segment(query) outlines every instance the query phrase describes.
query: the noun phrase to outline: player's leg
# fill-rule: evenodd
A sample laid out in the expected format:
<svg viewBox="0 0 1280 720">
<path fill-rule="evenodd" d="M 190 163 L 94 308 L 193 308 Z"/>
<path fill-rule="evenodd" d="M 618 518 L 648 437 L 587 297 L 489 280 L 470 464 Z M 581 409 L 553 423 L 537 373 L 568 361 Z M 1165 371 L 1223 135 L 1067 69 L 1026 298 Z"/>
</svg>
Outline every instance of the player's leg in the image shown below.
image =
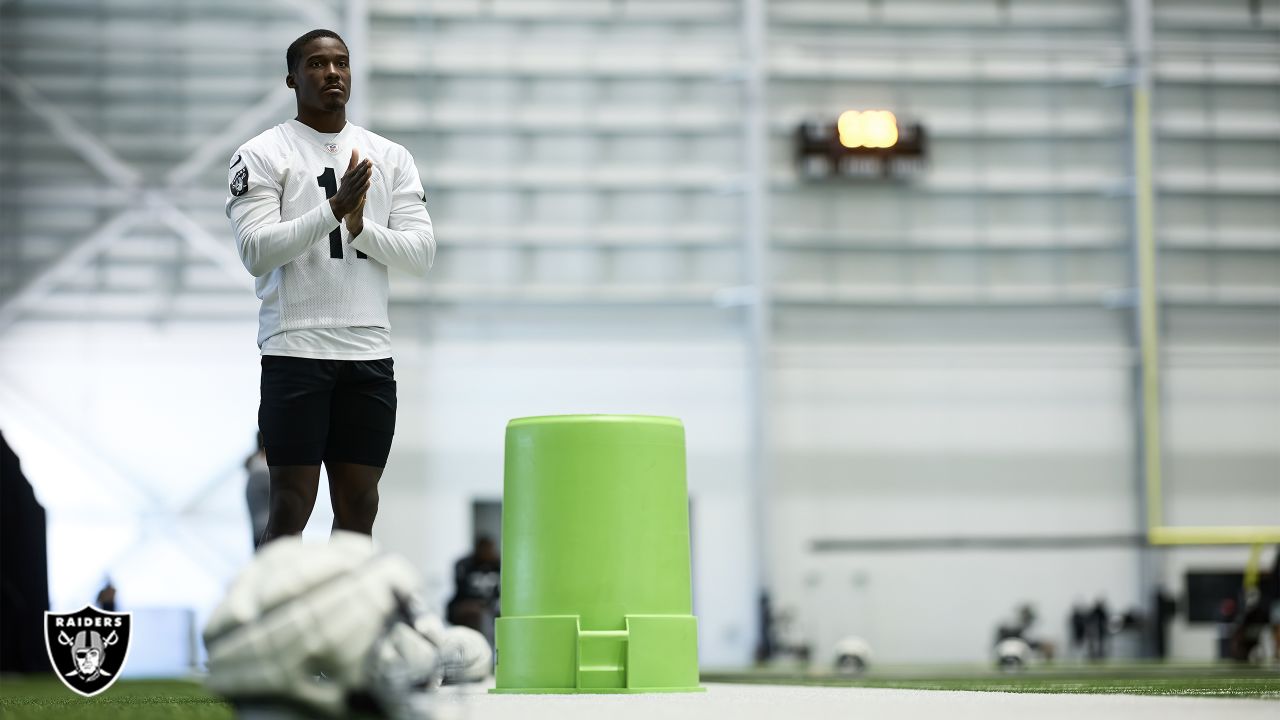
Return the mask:
<svg viewBox="0 0 1280 720">
<path fill-rule="evenodd" d="M 300 534 L 305 527 L 313 509 L 318 492 L 320 465 L 270 466 L 271 483 L 269 513 L 267 527 L 261 543 L 283 536 Z"/>
<path fill-rule="evenodd" d="M 333 529 L 371 534 L 373 523 L 376 517 L 379 502 L 378 483 L 383 472 L 382 467 L 342 462 L 326 462 L 329 481 L 330 497 L 334 513 Z"/>
<path fill-rule="evenodd" d="M 310 517 L 318 491 L 319 474 L 328 432 L 329 414 L 337 368 L 335 361 L 267 355 L 262 358 L 262 379 L 259 418 L 270 474 L 269 514 L 263 543 L 281 536 L 300 534 Z"/>
<path fill-rule="evenodd" d="M 343 362 L 331 404 L 325 462 L 329 477 L 330 495 L 334 511 L 334 528 L 370 534 L 379 504 L 378 484 L 386 464 L 394 433 L 397 403 L 393 360 L 387 359 Z"/>
</svg>

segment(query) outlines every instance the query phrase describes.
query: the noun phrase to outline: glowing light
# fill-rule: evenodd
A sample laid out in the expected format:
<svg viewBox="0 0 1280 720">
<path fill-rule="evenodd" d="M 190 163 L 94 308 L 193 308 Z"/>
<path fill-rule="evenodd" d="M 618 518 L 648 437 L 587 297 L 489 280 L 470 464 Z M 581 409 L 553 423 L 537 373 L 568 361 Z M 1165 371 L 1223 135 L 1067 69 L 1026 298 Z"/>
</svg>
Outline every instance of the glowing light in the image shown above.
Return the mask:
<svg viewBox="0 0 1280 720">
<path fill-rule="evenodd" d="M 896 145 L 899 137 L 896 116 L 890 111 L 881 110 L 855 111 L 850 110 L 841 114 L 837 123 L 840 143 L 849 148 L 888 148 Z"/>
</svg>

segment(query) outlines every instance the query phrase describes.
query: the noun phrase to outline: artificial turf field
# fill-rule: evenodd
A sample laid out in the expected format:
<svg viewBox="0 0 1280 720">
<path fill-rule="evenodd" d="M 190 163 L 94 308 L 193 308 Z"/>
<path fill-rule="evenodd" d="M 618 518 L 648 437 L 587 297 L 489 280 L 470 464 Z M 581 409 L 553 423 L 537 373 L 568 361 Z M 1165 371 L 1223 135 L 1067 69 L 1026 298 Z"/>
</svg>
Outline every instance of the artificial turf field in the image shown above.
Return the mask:
<svg viewBox="0 0 1280 720">
<path fill-rule="evenodd" d="M 963 691 L 1147 695 L 1164 696 L 1229 697 L 1280 700 L 1280 665 L 1265 667 L 1207 664 L 1134 663 L 1098 665 L 1066 665 L 1039 667 L 1016 673 L 1002 673 L 983 668 L 960 666 L 925 668 L 910 666 L 879 669 L 863 677 L 852 677 L 833 674 L 770 670 L 703 672 L 702 679 L 708 682 Z"/>
<path fill-rule="evenodd" d="M 230 706 L 208 692 L 199 683 L 173 680 L 120 680 L 104 693 L 92 698 L 84 698 L 73 693 L 54 677 L 38 678 L 7 676 L 0 679 L 0 718 L 7 720 L 39 719 L 60 720 L 157 720 L 173 718 L 183 720 L 230 720 L 236 716 Z"/>
<path fill-rule="evenodd" d="M 829 716 L 830 708 L 846 709 L 849 717 L 933 718 L 940 712 L 956 717 L 981 716 L 1087 715 L 1089 719 L 1141 717 L 1146 709 L 1158 717 L 1280 717 L 1280 667 L 1134 665 L 1124 666 L 1038 668 L 1019 674 L 1000 674 L 974 668 L 884 669 L 860 678 L 782 671 L 704 672 L 707 694 L 672 696 L 494 696 L 472 689 L 443 694 L 441 717 L 486 720 L 490 718 L 581 717 L 786 717 L 790 720 Z M 65 689 L 55 678 L 0 678 L 0 718 L 67 720 L 232 720 L 233 709 L 192 681 L 122 680 L 99 697 L 84 699 Z M 1137 698 L 1081 706 L 1061 695 L 1015 698 L 1008 693 L 1033 693 L 1102 695 L 1220 698 L 1217 702 L 1205 700 L 1175 706 L 1132 704 Z M 1043 709 L 1028 709 L 1020 704 L 1034 699 Z"/>
</svg>

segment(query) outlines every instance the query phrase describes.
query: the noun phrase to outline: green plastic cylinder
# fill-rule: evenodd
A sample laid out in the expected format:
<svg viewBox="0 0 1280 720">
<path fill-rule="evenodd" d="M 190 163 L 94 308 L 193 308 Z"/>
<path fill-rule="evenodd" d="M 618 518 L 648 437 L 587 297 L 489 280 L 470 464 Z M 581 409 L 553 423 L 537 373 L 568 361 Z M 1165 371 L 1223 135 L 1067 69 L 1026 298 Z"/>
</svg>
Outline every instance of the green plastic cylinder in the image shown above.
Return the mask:
<svg viewBox="0 0 1280 720">
<path fill-rule="evenodd" d="M 683 424 L 676 418 L 614 415 L 568 415 L 513 419 L 506 429 L 501 582 L 502 616 L 496 621 L 496 692 L 538 693 L 699 692 L 696 619 L 692 613 L 688 510 Z"/>
</svg>

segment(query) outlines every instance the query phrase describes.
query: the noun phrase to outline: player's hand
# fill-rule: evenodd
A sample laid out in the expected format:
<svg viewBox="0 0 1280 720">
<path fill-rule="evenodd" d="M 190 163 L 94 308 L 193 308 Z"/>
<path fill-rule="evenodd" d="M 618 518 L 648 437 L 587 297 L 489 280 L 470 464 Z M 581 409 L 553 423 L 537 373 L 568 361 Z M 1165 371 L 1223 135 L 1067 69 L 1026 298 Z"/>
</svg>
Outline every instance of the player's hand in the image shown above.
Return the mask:
<svg viewBox="0 0 1280 720">
<path fill-rule="evenodd" d="M 345 218 L 361 203 L 370 186 L 372 174 L 372 163 L 368 160 L 359 161 L 358 150 L 353 150 L 347 171 L 343 176 L 339 188 L 335 194 L 329 201 L 335 218 Z"/>
<path fill-rule="evenodd" d="M 361 195 L 357 206 L 352 211 L 344 217 L 344 221 L 349 234 L 350 238 L 354 238 L 359 235 L 363 228 L 363 212 L 367 195 Z"/>
</svg>

